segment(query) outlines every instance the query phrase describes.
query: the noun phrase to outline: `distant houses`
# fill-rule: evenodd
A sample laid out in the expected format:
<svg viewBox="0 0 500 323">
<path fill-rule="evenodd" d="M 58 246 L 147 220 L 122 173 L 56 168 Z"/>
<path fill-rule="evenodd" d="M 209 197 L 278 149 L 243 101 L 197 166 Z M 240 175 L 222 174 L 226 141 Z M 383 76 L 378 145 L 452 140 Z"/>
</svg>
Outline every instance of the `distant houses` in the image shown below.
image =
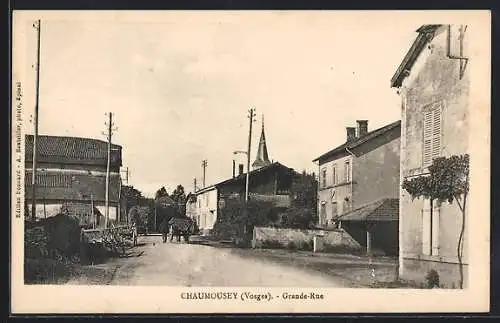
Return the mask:
<svg viewBox="0 0 500 323">
<path fill-rule="evenodd" d="M 357 120 L 357 127 L 346 127 L 346 142 L 312 160 L 318 163 L 319 177 L 318 198 L 319 226 L 326 228 L 333 228 L 341 226 L 346 231 L 371 253 L 373 249 L 378 249 L 387 254 L 398 255 L 398 216 L 400 145 L 401 123 L 397 121 L 375 130 L 368 132 L 368 120 Z"/>
<path fill-rule="evenodd" d="M 100 216 L 105 214 L 106 171 L 107 165 L 107 142 L 95 139 L 71 137 L 40 135 L 37 141 L 37 151 L 36 202 L 36 218 L 42 218 L 54 216 L 62 211 L 72 212 L 88 222 L 93 212 L 98 225 L 105 225 Z M 109 208 L 109 221 L 119 221 L 121 180 L 119 171 L 122 164 L 121 145 L 112 145 L 110 161 Z M 26 216 L 31 216 L 33 162 L 33 135 L 27 135 L 25 142 L 25 184 Z"/>
<path fill-rule="evenodd" d="M 289 196 L 294 177 L 298 175 L 296 171 L 278 162 L 273 162 L 269 160 L 267 146 L 265 139 L 264 127 L 262 127 L 256 158 L 252 165 L 253 167 L 249 174 L 249 186 L 248 184 L 249 199 L 254 200 L 267 201 L 272 203 L 278 207 L 288 207 L 291 203 Z M 199 189 L 192 193 L 186 205 L 187 214 L 197 221 L 200 230 L 206 234 L 210 233 L 214 226 L 221 208 L 225 206 L 230 199 L 237 199 L 243 202 L 245 198 L 246 188 L 246 176 L 243 165 L 239 165 L 238 170 L 238 174 L 233 173 L 232 178 L 227 179 L 213 185 Z"/>
<path fill-rule="evenodd" d="M 466 25 L 423 25 L 418 29 L 416 38 L 391 80 L 391 87 L 399 89 L 402 105 L 401 170 L 401 181 L 428 174 L 428 167 L 436 157 L 446 157 L 468 153 L 469 131 L 469 79 Z M 440 274 L 440 282 L 448 287 L 459 286 L 459 270 L 457 252 L 457 246 L 461 228 L 461 214 L 456 202 L 436 204 L 431 216 L 429 200 L 419 199 L 412 200 L 406 191 L 400 190 L 400 276 L 404 279 L 425 283 L 425 277 L 432 268 Z M 465 287 L 467 284 L 468 245 L 466 228 L 463 255 Z"/>
</svg>

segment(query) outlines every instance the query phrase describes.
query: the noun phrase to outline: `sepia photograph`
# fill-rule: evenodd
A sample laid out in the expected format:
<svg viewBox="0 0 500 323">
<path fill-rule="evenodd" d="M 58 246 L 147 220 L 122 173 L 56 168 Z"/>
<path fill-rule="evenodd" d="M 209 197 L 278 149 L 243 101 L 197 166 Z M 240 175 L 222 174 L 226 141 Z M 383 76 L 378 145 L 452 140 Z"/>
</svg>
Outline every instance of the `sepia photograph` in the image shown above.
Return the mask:
<svg viewBox="0 0 500 323">
<path fill-rule="evenodd" d="M 12 311 L 58 313 L 98 313 L 357 312 L 428 312 L 489 311 L 490 46 L 490 13 L 486 11 L 205 11 L 14 11 L 12 39 L 11 283 Z M 80 295 L 89 301 L 69 301 Z"/>
</svg>

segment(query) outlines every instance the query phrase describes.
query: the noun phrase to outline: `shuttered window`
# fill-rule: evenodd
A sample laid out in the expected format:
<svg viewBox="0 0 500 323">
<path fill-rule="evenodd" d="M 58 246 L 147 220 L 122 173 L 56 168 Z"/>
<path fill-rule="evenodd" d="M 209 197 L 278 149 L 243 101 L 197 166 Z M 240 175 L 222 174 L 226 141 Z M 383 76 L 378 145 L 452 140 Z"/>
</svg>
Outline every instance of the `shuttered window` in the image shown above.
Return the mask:
<svg viewBox="0 0 500 323">
<path fill-rule="evenodd" d="M 435 104 L 425 111 L 424 112 L 424 123 L 423 146 L 423 166 L 426 167 L 432 164 L 432 160 L 440 156 L 441 154 L 441 149 L 442 145 L 441 141 L 442 121 L 442 117 L 441 104 Z"/>
<path fill-rule="evenodd" d="M 336 165 L 333 165 L 332 171 L 333 185 L 336 185 L 337 183 L 337 178 Z"/>
</svg>

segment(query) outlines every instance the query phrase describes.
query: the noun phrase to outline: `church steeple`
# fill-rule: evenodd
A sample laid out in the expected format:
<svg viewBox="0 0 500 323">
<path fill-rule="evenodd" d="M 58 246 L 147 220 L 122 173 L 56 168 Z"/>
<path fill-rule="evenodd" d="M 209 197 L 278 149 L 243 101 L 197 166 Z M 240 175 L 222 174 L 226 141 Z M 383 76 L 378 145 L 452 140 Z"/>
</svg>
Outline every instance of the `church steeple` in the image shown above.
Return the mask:
<svg viewBox="0 0 500 323">
<path fill-rule="evenodd" d="M 262 126 L 261 133 L 257 154 L 256 160 L 253 162 L 252 167 L 255 169 L 257 169 L 268 165 L 271 164 L 270 160 L 269 160 L 266 142 L 265 138 L 264 123 L 264 117 L 262 114 Z"/>
</svg>

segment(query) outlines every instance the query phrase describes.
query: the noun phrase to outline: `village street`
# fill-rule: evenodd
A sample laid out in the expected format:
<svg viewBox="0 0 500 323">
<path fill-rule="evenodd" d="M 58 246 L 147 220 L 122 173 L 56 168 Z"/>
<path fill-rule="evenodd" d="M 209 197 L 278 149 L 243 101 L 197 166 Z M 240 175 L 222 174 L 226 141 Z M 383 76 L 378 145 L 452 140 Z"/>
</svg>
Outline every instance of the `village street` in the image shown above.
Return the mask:
<svg viewBox="0 0 500 323">
<path fill-rule="evenodd" d="M 140 237 L 139 244 L 135 253 L 141 256 L 111 260 L 99 267 L 103 266 L 115 271 L 112 280 L 107 283 L 112 285 L 175 286 L 271 286 L 276 287 L 283 286 L 306 287 L 343 287 L 346 283 L 342 279 L 319 273 L 311 272 L 291 266 L 280 265 L 268 260 L 249 257 L 236 253 L 233 248 L 219 248 L 198 244 L 185 244 L 184 242 L 162 243 L 160 236 Z M 74 281 L 69 284 L 79 283 Z"/>
<path fill-rule="evenodd" d="M 109 259 L 106 263 L 88 267 L 108 272 L 100 278 L 93 274 L 89 277 L 81 277 L 70 280 L 67 284 L 93 284 L 159 286 L 212 286 L 311 287 L 367 287 L 370 283 L 370 266 L 376 268 L 377 279 L 382 281 L 393 280 L 395 262 L 390 259 L 380 259 L 369 264 L 366 258 L 347 255 L 312 254 L 279 250 L 240 249 L 229 247 L 215 247 L 201 243 L 194 238 L 193 243 L 187 244 L 183 242 L 161 243 L 161 236 L 139 236 L 139 243 L 130 257 Z"/>
</svg>

